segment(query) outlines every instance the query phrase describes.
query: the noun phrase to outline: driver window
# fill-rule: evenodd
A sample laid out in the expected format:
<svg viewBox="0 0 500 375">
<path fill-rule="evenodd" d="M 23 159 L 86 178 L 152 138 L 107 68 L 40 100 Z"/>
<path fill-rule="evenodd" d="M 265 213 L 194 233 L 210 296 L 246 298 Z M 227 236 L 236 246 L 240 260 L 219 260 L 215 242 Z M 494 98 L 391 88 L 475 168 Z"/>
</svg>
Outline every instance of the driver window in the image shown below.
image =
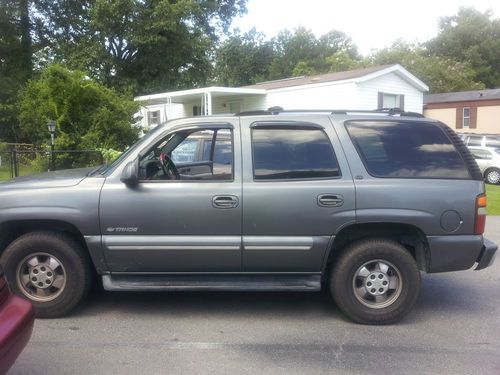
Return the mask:
<svg viewBox="0 0 500 375">
<path fill-rule="evenodd" d="M 197 130 L 189 129 L 170 134 L 157 144 L 140 161 L 140 172 L 141 180 L 233 180 L 233 144 L 232 131 L 228 129 L 215 129 Z"/>
</svg>

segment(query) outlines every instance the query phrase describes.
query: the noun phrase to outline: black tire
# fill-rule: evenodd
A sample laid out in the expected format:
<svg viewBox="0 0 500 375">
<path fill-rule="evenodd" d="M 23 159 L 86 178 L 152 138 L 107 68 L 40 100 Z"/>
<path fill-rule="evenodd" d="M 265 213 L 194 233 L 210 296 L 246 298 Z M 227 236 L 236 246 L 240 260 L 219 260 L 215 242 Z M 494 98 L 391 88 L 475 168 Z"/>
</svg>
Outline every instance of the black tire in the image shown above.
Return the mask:
<svg viewBox="0 0 500 375">
<path fill-rule="evenodd" d="M 354 243 L 345 248 L 342 253 L 332 267 L 330 279 L 330 290 L 333 298 L 340 310 L 353 321 L 363 324 L 391 324 L 403 318 L 413 307 L 418 297 L 420 288 L 420 274 L 416 262 L 410 253 L 400 244 L 394 241 L 385 239 L 366 239 Z M 365 264 L 369 267 L 380 261 L 386 265 L 392 265 L 386 272 L 392 278 L 396 277 L 398 287 L 392 291 L 388 290 L 381 298 L 389 298 L 385 303 L 378 303 L 378 309 L 374 307 L 377 303 L 366 286 L 370 279 L 377 271 L 377 266 L 374 267 L 369 276 L 363 278 L 358 275 Z M 364 287 L 366 291 L 366 298 L 360 297 L 359 289 L 365 292 Z M 378 292 L 374 289 L 369 289 L 373 292 Z M 374 306 L 367 306 L 371 302 Z M 369 301 L 373 298 L 373 302 Z"/>
<path fill-rule="evenodd" d="M 92 280 L 92 271 L 88 255 L 79 242 L 69 235 L 55 232 L 31 232 L 20 237 L 10 244 L 1 256 L 1 263 L 11 290 L 16 294 L 30 301 L 34 306 L 36 317 L 41 318 L 56 318 L 66 315 L 82 301 L 90 288 Z M 22 270 L 26 268 L 27 259 L 33 259 L 33 257 L 46 262 L 50 259 L 56 259 L 60 266 L 53 272 L 45 271 L 47 275 L 56 277 L 58 273 L 64 277 L 63 287 L 57 288 L 51 286 L 47 288 L 50 297 L 38 297 L 34 291 L 33 296 L 29 294 L 30 289 L 22 285 L 21 278 Z M 32 288 L 35 287 L 31 281 L 27 284 Z M 29 279 L 33 276 L 31 272 L 27 273 Z M 54 298 L 50 300 L 40 300 L 40 298 Z M 39 276 L 43 271 L 37 271 Z M 42 262 L 37 267 L 43 266 Z M 48 254 L 49 257 L 40 254 Z"/>
<path fill-rule="evenodd" d="M 500 184 L 500 169 L 494 168 L 490 168 L 492 169 L 487 170 L 485 174 L 485 178 L 487 183 L 497 185 L 495 184 Z"/>
</svg>

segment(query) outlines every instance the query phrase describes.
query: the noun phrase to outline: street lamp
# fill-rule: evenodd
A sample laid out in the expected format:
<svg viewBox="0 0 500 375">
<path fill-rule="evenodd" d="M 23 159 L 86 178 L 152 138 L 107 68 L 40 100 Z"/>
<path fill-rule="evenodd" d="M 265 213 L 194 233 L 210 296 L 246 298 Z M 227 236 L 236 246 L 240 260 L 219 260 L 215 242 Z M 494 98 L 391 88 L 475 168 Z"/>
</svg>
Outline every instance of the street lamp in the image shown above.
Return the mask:
<svg viewBox="0 0 500 375">
<path fill-rule="evenodd" d="M 54 144 L 56 128 L 56 121 L 52 120 L 47 123 L 47 127 L 49 132 L 51 136 L 51 169 L 54 170 L 55 170 L 54 150 Z"/>
</svg>

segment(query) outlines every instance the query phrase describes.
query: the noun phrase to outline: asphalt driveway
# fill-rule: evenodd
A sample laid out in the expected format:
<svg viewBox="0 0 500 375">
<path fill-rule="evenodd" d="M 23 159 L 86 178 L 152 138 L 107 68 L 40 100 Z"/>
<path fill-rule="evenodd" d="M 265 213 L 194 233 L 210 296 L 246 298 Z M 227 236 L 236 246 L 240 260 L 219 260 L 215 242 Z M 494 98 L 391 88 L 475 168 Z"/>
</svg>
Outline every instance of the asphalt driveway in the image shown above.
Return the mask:
<svg viewBox="0 0 500 375">
<path fill-rule="evenodd" d="M 11 374 L 283 374 L 349 373 L 472 374 L 500 374 L 500 257 L 493 267 L 480 272 L 469 271 L 434 275 L 423 275 L 422 292 L 415 309 L 406 319 L 397 325 L 381 327 L 355 325 L 344 319 L 326 293 L 119 293 L 108 293 L 95 288 L 85 305 L 69 317 L 55 320 L 37 320 L 32 340 L 11 370 Z M 486 235 L 500 244 L 500 217 L 489 217 Z"/>
</svg>

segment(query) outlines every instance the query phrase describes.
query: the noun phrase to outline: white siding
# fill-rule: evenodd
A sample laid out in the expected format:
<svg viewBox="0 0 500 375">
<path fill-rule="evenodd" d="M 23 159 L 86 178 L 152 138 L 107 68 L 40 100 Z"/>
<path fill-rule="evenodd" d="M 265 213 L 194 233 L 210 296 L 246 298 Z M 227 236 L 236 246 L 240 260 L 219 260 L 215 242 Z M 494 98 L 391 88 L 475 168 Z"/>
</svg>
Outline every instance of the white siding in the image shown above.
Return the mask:
<svg viewBox="0 0 500 375">
<path fill-rule="evenodd" d="M 404 109 L 408 111 L 423 113 L 423 92 L 416 88 L 400 77 L 395 73 L 391 73 L 383 76 L 379 77 L 363 82 L 357 84 L 357 89 L 354 97 L 357 109 L 376 109 L 378 104 L 378 92 L 382 92 L 392 94 L 404 95 L 405 104 Z"/>
<path fill-rule="evenodd" d="M 332 84 L 309 85 L 299 86 L 285 89 L 269 90 L 265 104 L 265 108 L 276 106 L 280 106 L 285 109 L 359 109 L 356 105 L 355 99 L 356 87 L 354 83 L 339 84 L 331 83 Z"/>
<path fill-rule="evenodd" d="M 285 109 L 352 109 L 369 110 L 376 109 L 378 105 L 378 93 L 382 92 L 390 94 L 404 95 L 405 105 L 405 110 L 422 113 L 423 109 L 423 92 L 412 85 L 402 78 L 395 71 L 360 83 L 348 82 L 341 83 L 337 82 L 321 83 L 272 90 L 268 90 L 267 95 L 232 95 L 212 98 L 212 114 L 225 114 L 231 112 L 231 102 L 240 103 L 240 111 L 263 110 L 275 106 L 280 106 Z M 200 100 L 195 100 L 181 104 L 173 102 L 172 118 L 193 116 L 193 105 L 201 106 L 201 97 Z M 151 111 L 160 110 L 161 114 L 161 122 L 165 121 L 165 115 L 169 113 L 167 105 L 151 105 L 146 108 Z M 147 114 L 143 114 L 143 124 L 147 125 Z"/>
<path fill-rule="evenodd" d="M 267 95 L 251 95 L 249 96 L 245 96 L 243 99 L 242 111 L 262 110 L 267 109 L 266 105 L 267 99 Z"/>
<path fill-rule="evenodd" d="M 184 107 L 183 104 L 176 103 L 172 103 L 172 118 L 168 118 L 168 104 L 161 104 L 149 105 L 141 108 L 140 113 L 142 117 L 141 124 L 142 128 L 147 128 L 149 124 L 148 123 L 148 112 L 160 111 L 160 124 L 168 120 L 181 117 L 185 117 Z"/>
</svg>

